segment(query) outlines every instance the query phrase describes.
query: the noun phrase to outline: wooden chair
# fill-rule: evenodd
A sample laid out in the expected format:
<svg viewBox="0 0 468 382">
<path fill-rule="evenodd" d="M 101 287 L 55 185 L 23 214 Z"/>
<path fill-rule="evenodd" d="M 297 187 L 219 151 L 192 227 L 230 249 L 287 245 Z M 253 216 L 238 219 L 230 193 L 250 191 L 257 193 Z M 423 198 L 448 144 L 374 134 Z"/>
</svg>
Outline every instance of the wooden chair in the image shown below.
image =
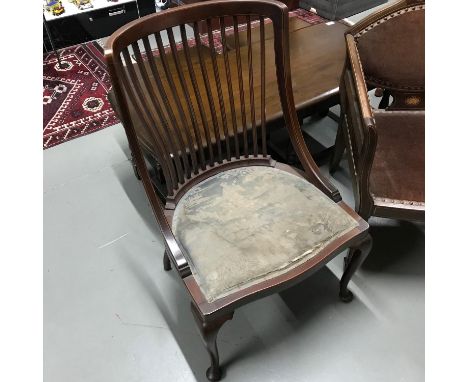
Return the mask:
<svg viewBox="0 0 468 382">
<path fill-rule="evenodd" d="M 128 140 L 148 198 L 165 241 L 164 269 L 175 267 L 190 297 L 192 311 L 211 360 L 207 375 L 209 380 L 219 380 L 221 376 L 216 339 L 219 328 L 231 318 L 236 308 L 249 302 L 285 289 L 306 278 L 346 248 L 353 248 L 354 253 L 340 281 L 339 296 L 345 302 L 351 302 L 353 295 L 347 288 L 350 279 L 367 255 L 371 246 L 367 223 L 342 201 L 339 192 L 320 172 L 305 146 L 294 107 L 289 60 L 288 9 L 283 3 L 267 0 L 215 0 L 172 9 L 136 20 L 116 31 L 108 40 L 105 54 Z M 280 99 L 288 131 L 304 172 L 274 161 L 267 152 L 265 118 L 265 65 L 275 65 Z M 167 199 L 163 206 L 153 187 L 129 110 L 129 102 L 137 110 L 156 149 L 155 153 L 167 181 Z M 161 33 L 167 33 L 170 44 L 174 45 L 174 27 L 180 30 L 184 48 L 175 54 L 165 54 L 162 48 L 160 64 L 156 64 L 151 54 L 150 39 L 161 45 Z M 193 24 L 196 32 L 199 22 L 206 22 L 210 36 L 210 48 L 206 50 L 197 38 L 197 54 L 187 46 L 185 24 Z M 212 27 L 215 22 L 221 24 L 221 39 L 224 49 L 219 55 L 214 49 Z M 240 48 L 238 19 L 242 16 L 247 19 L 248 43 Z M 235 46 L 230 50 L 225 47 L 225 27 L 228 21 L 234 25 Z M 252 18 L 258 19 L 258 55 L 252 55 Z M 272 20 L 274 31 L 274 42 L 265 40 L 265 18 Z M 275 62 L 265 62 L 266 49 L 274 50 Z M 234 108 L 234 96 L 241 99 L 240 108 Z M 221 76 L 227 76 L 226 87 L 221 88 Z M 138 65 L 131 65 L 131 48 Z M 242 76 L 244 64 L 248 67 L 248 76 Z M 209 113 L 213 126 L 205 124 Z M 174 127 L 167 129 L 169 119 Z"/>
<path fill-rule="evenodd" d="M 356 202 L 356 211 L 366 220 L 373 216 L 411 220 L 424 220 L 425 210 L 424 183 L 424 138 L 425 134 L 424 87 L 424 18 L 425 1 L 403 0 L 372 15 L 357 24 L 346 34 L 347 58 L 340 85 L 341 107 L 341 121 L 336 140 L 335 151 L 330 164 L 330 172 L 336 171 L 346 146 Z M 377 110 L 370 106 L 367 92 L 368 86 L 384 89 L 384 97 L 394 97 L 389 107 L 385 98 Z"/>
</svg>

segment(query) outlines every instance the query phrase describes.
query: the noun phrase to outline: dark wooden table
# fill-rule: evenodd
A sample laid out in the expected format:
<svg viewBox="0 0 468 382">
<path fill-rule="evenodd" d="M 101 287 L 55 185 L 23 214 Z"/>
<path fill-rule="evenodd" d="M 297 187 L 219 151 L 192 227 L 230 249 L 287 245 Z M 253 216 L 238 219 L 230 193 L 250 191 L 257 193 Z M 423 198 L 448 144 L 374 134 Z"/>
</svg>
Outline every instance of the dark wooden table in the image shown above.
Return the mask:
<svg viewBox="0 0 468 382">
<path fill-rule="evenodd" d="M 290 49 L 292 80 L 296 108 L 299 118 L 303 118 L 312 114 L 325 111 L 330 107 L 339 103 L 338 86 L 345 59 L 345 53 L 344 34 L 349 26 L 337 22 L 312 25 L 298 18 L 290 18 Z M 283 116 L 277 88 L 275 66 L 267 64 L 266 73 L 266 113 L 267 125 L 273 130 L 283 127 Z M 155 164 L 154 151 L 148 134 L 139 122 L 139 117 L 130 105 L 130 113 L 135 125 L 138 138 L 150 163 Z M 274 63 L 273 46 L 273 32 L 270 24 L 265 24 L 266 38 L 266 62 Z M 252 32 L 254 58 L 259 55 L 255 53 L 255 49 L 259 49 L 258 37 L 259 31 L 256 27 Z M 112 105 L 120 115 L 118 108 L 111 92 L 109 96 Z M 240 32 L 241 46 L 246 37 L 246 32 Z M 257 77 L 254 81 L 254 87 L 260 89 L 260 81 Z M 233 36 L 227 36 L 227 45 L 233 44 Z M 247 55 L 247 49 L 244 45 L 241 49 L 241 55 Z M 210 49 L 206 47 L 204 54 L 209 55 Z M 228 54 L 236 54 L 233 50 Z M 222 61 L 222 54 L 218 57 Z M 257 115 L 261 115 L 259 109 Z"/>
</svg>

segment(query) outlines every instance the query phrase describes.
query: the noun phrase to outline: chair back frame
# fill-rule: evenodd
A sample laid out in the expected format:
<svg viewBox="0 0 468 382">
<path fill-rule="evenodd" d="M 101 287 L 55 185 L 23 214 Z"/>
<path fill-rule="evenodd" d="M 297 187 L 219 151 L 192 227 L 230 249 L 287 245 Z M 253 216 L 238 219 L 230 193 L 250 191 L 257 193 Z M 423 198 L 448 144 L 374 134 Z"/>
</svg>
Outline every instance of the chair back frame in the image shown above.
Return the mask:
<svg viewBox="0 0 468 382">
<path fill-rule="evenodd" d="M 423 13 L 425 6 L 425 0 L 404 0 L 384 8 L 355 24 L 347 33 L 352 36 L 358 49 L 361 61 L 364 67 L 365 78 L 368 85 L 385 89 L 386 93 L 394 98 L 387 110 L 425 110 L 424 63 L 419 62 L 419 57 L 424 54 L 424 32 L 421 33 L 421 28 L 424 29 L 424 18 Z M 393 35 L 389 35 L 388 31 L 394 31 Z"/>
<path fill-rule="evenodd" d="M 165 174 L 171 181 L 171 191 L 164 207 L 153 188 L 141 147 L 140 147 L 129 111 L 129 93 L 134 93 L 133 101 L 146 97 L 138 87 L 128 82 L 139 79 L 139 83 L 148 83 L 138 46 L 137 41 L 143 39 L 144 48 L 148 51 L 148 36 L 154 33 L 160 53 L 163 69 L 167 72 L 167 63 L 159 33 L 167 30 L 171 47 L 174 48 L 174 39 L 169 30 L 173 27 L 188 24 L 197 25 L 200 20 L 220 19 L 239 16 L 259 16 L 262 20 L 267 17 L 272 21 L 274 33 L 274 51 L 278 89 L 287 129 L 294 148 L 304 169 L 306 178 L 335 202 L 339 202 L 341 197 L 338 191 L 327 178 L 323 176 L 310 154 L 303 138 L 296 112 L 292 89 L 289 54 L 289 18 L 287 5 L 274 0 L 214 0 L 171 9 L 164 12 L 150 15 L 134 21 L 120 28 L 108 39 L 105 50 L 105 56 L 114 88 L 116 99 L 121 111 L 122 120 L 136 165 L 155 216 L 165 240 L 166 252 L 182 278 L 192 274 L 186 257 L 175 239 L 167 218 L 167 211 L 174 209 L 178 201 L 189 189 L 208 177 L 231 168 L 252 165 L 275 165 L 266 152 L 265 132 L 263 128 L 259 135 L 262 143 L 259 147 L 255 138 L 252 152 L 247 151 L 246 144 L 245 123 L 243 127 L 244 153 L 240 152 L 241 143 L 236 141 L 233 148 L 229 146 L 229 139 L 223 141 L 217 133 L 213 147 L 208 143 L 205 152 L 208 156 L 204 158 L 200 145 L 192 144 L 187 151 L 180 144 L 184 140 L 179 138 L 179 145 L 168 137 L 158 136 L 156 129 L 152 129 L 155 144 L 161 148 L 158 158 L 161 162 Z M 133 47 L 138 67 L 142 70 L 140 79 L 135 75 L 128 51 L 129 46 Z M 139 111 L 147 121 L 149 126 L 155 126 L 154 122 L 158 120 L 145 109 L 143 101 Z M 223 144 L 230 156 L 215 158 L 209 149 L 218 148 Z M 151 94 L 157 100 L 161 101 L 157 106 L 164 106 L 160 95 Z M 195 38 L 199 44 L 199 37 L 195 26 Z M 252 134 L 256 134 L 254 122 L 252 122 Z M 163 147 L 166 143 L 170 148 L 164 152 Z M 222 122 L 226 121 L 228 115 L 222 115 Z M 173 87 L 168 77 L 168 89 Z M 187 42 L 182 34 L 184 49 Z M 249 49 L 248 58 L 251 65 L 251 53 Z M 168 109 L 166 119 L 172 118 Z M 264 123 L 264 113 L 262 113 L 261 127 Z M 214 47 L 210 36 L 210 48 Z M 251 114 L 251 120 L 255 122 L 255 116 Z M 180 129 L 174 136 L 184 132 Z M 219 83 L 215 69 L 215 80 Z M 244 118 L 247 118 L 246 112 L 242 111 Z M 163 133 L 165 129 L 159 129 L 159 134 Z M 215 127 L 215 132 L 223 131 Z M 254 96 L 250 93 L 251 103 Z M 160 116 L 159 121 L 163 121 L 164 117 Z M 206 142 L 213 142 L 210 137 Z M 152 60 L 151 53 L 147 59 Z M 267 63 L 262 62 L 262 68 Z M 187 118 L 187 125 L 191 124 Z"/>
</svg>

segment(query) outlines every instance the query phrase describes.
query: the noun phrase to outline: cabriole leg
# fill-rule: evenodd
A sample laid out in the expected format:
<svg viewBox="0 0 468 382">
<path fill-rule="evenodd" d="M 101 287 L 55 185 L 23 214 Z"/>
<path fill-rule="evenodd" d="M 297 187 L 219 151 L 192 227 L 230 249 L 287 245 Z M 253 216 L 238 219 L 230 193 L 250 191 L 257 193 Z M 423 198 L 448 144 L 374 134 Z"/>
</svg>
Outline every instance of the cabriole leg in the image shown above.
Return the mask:
<svg viewBox="0 0 468 382">
<path fill-rule="evenodd" d="M 197 308 L 191 302 L 191 310 L 200 333 L 211 360 L 211 366 L 207 369 L 206 374 L 209 381 L 218 381 L 221 379 L 222 373 L 219 363 L 219 357 L 216 340 L 220 329 L 224 323 L 233 318 L 233 312 L 231 313 L 211 321 L 205 321 L 203 317 L 200 314 Z"/>
<path fill-rule="evenodd" d="M 351 291 L 347 288 L 350 280 L 356 271 L 361 265 L 364 261 L 368 255 L 372 247 L 372 238 L 368 233 L 364 240 L 356 247 L 350 248 L 349 252 L 345 260 L 345 269 L 342 277 L 340 281 L 340 289 L 339 296 L 342 301 L 346 303 L 353 301 L 353 295 Z"/>
<path fill-rule="evenodd" d="M 171 270 L 172 266 L 171 267 L 171 263 L 166 251 L 165 250 L 163 258 L 163 262 L 164 270 L 167 271 Z"/>
</svg>

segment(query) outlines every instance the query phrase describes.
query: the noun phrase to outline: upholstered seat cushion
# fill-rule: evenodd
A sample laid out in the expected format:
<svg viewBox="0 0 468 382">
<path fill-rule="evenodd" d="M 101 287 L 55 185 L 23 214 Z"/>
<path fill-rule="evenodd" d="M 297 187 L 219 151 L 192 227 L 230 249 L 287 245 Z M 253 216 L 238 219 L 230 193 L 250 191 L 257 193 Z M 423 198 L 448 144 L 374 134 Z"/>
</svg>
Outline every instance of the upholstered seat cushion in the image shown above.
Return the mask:
<svg viewBox="0 0 468 382">
<path fill-rule="evenodd" d="M 370 177 L 370 191 L 375 199 L 380 199 L 390 201 L 407 201 L 419 203 L 425 203 L 425 111 L 387 111 L 375 110 L 374 115 L 378 137 L 378 141 Z"/>
<path fill-rule="evenodd" d="M 260 166 L 253 166 L 228 170 L 205 180 L 187 192 L 178 203 L 173 216 L 173 232 L 188 257 L 192 272 L 207 300 L 211 302 L 232 292 L 281 274 L 315 256 L 329 243 L 358 226 L 357 222 L 339 206 L 303 178 L 275 168 Z"/>
</svg>

